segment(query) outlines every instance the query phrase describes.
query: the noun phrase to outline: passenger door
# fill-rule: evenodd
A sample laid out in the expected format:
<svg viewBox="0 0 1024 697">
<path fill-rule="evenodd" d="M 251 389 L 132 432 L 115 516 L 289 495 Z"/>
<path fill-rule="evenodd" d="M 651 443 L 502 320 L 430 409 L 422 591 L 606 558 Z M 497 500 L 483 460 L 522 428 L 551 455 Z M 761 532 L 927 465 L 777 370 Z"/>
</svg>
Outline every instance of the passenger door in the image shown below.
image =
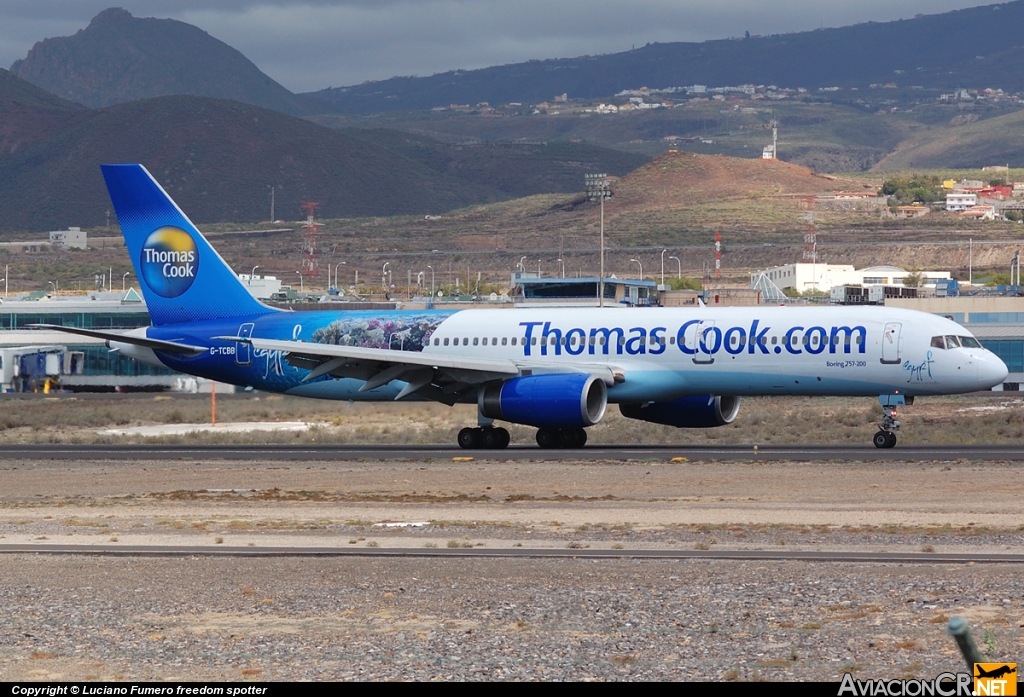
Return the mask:
<svg viewBox="0 0 1024 697">
<path fill-rule="evenodd" d="M 885 326 L 882 339 L 882 356 L 880 360 L 881 364 L 897 364 L 901 363 L 902 342 L 901 335 L 901 323 L 887 323 Z"/>
<path fill-rule="evenodd" d="M 235 350 L 236 364 L 242 366 L 246 366 L 251 365 L 251 360 L 252 348 L 250 342 L 236 342 Z M 254 327 L 254 323 L 245 323 L 240 326 L 236 336 L 243 338 L 250 338 Z"/>
</svg>

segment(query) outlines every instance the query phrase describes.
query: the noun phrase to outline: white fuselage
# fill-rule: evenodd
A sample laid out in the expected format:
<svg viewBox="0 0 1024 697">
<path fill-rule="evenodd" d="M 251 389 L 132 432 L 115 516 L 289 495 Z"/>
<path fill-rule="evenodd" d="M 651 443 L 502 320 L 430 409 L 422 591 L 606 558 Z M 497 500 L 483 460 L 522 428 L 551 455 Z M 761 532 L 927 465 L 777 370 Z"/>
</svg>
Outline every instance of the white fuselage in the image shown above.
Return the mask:
<svg viewBox="0 0 1024 697">
<path fill-rule="evenodd" d="M 988 389 L 1004 380 L 1008 371 L 1000 359 L 980 346 L 948 349 L 933 346 L 933 336 L 972 337 L 966 329 L 948 319 L 916 311 L 879 307 L 812 307 L 662 308 L 640 309 L 521 309 L 506 311 L 481 310 L 457 312 L 440 325 L 423 352 L 470 357 L 498 357 L 539 364 L 535 372 L 582 371 L 608 369 L 625 378 L 609 390 L 609 401 L 662 401 L 689 394 L 757 395 L 761 394 L 868 395 L 896 392 L 908 394 L 948 394 Z"/>
</svg>

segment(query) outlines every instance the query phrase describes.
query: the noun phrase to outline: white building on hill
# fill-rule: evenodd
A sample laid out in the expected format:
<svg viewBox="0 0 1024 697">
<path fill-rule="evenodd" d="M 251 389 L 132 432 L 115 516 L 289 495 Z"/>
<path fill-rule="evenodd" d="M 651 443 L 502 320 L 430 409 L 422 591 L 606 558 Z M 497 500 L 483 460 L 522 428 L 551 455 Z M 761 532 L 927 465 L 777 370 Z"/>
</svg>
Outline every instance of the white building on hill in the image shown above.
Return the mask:
<svg viewBox="0 0 1024 697">
<path fill-rule="evenodd" d="M 901 268 L 887 265 L 856 269 L 851 265 L 842 265 L 819 263 L 797 263 L 767 269 L 764 273 L 780 289 L 792 288 L 802 293 L 811 290 L 827 292 L 834 286 L 847 285 L 884 285 L 902 287 L 904 278 L 911 273 Z M 938 280 L 951 278 L 951 273 L 942 271 L 921 271 L 924 278 L 924 286 L 933 288 Z"/>
</svg>

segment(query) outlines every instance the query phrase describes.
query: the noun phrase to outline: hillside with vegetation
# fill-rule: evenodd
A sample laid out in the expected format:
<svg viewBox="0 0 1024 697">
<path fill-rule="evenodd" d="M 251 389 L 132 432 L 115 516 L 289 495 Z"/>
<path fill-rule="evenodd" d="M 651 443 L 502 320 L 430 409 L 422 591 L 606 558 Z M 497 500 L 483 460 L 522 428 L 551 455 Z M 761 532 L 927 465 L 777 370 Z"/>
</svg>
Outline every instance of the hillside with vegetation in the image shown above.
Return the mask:
<svg viewBox="0 0 1024 697">
<path fill-rule="evenodd" d="M 7 71 L 0 68 L 0 136 L 0 157 L 18 151 L 63 129 L 88 110 L 80 106 L 61 99 L 13 75 Z"/>
<path fill-rule="evenodd" d="M 298 219 L 302 200 L 318 201 L 322 216 L 346 216 L 438 213 L 472 203 L 499 200 L 508 196 L 489 187 L 452 177 L 372 142 L 273 111 L 236 102 L 179 96 L 146 100 L 95 111 L 52 136 L 0 158 L 0 230 L 55 230 L 71 225 L 94 225 L 104 221 L 110 205 L 98 164 L 110 162 L 139 162 L 145 165 L 196 222 L 268 220 L 272 186 L 275 191 L 277 217 Z"/>
<path fill-rule="evenodd" d="M 1019 30 L 1024 24 L 1024 0 L 1009 2 L 890 22 L 876 22 L 788 34 L 743 37 L 693 43 L 678 42 L 655 44 L 616 54 L 540 60 L 474 70 L 457 70 L 426 77 L 400 77 L 309 93 L 330 106 L 349 113 L 371 113 L 408 110 L 423 110 L 455 104 L 539 103 L 566 92 L 572 98 L 590 99 L 609 97 L 623 90 L 642 87 L 664 88 L 694 85 L 775 85 L 813 89 L 832 86 L 865 88 L 874 83 L 891 83 L 941 89 L 983 84 L 1017 90 L 1024 86 L 1024 53 Z"/>
<path fill-rule="evenodd" d="M 305 115 L 330 108 L 293 94 L 261 71 L 240 52 L 192 25 L 169 19 L 137 18 L 121 8 L 110 8 L 98 14 L 86 28 L 71 36 L 48 38 L 38 42 L 24 59 L 16 61 L 11 67 L 12 73 L 64 99 L 90 107 L 104 107 L 152 97 L 181 94 L 235 100 L 295 115 Z"/>
<path fill-rule="evenodd" d="M 268 220 L 272 187 L 279 219 L 298 219 L 300 202 L 310 200 L 320 203 L 318 216 L 339 217 L 437 214 L 470 205 L 535 194 L 582 190 L 585 171 L 606 171 L 619 176 L 646 162 L 648 157 L 581 143 L 560 143 L 449 145 L 424 136 L 383 129 L 336 129 L 239 102 L 184 96 L 162 97 L 91 111 L 62 101 L 12 76 L 0 82 L 0 107 L 5 109 L 0 132 L 0 230 L 45 230 L 104 222 L 109 203 L 98 165 L 105 162 L 143 162 L 196 222 Z"/>
</svg>

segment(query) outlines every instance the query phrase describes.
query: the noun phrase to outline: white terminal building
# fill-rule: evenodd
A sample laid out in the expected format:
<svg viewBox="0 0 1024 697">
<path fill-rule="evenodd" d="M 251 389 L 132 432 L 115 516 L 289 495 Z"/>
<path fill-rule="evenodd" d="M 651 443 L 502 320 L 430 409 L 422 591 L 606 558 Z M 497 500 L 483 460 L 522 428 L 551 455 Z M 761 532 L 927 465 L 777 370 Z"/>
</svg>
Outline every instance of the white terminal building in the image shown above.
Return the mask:
<svg viewBox="0 0 1024 697">
<path fill-rule="evenodd" d="M 282 284 L 280 280 L 273 276 L 263 275 L 237 274 L 240 281 L 256 299 L 263 300 L 268 300 L 281 290 Z"/>
<path fill-rule="evenodd" d="M 901 268 L 887 265 L 856 269 L 851 265 L 846 265 L 819 263 L 795 263 L 764 270 L 765 276 L 781 289 L 792 288 L 801 293 L 812 290 L 827 292 L 833 287 L 845 285 L 864 286 L 884 286 L 903 287 L 903 281 L 911 272 Z M 951 272 L 931 271 L 923 271 L 922 275 L 923 287 L 934 288 L 937 281 L 951 279 Z"/>
</svg>

